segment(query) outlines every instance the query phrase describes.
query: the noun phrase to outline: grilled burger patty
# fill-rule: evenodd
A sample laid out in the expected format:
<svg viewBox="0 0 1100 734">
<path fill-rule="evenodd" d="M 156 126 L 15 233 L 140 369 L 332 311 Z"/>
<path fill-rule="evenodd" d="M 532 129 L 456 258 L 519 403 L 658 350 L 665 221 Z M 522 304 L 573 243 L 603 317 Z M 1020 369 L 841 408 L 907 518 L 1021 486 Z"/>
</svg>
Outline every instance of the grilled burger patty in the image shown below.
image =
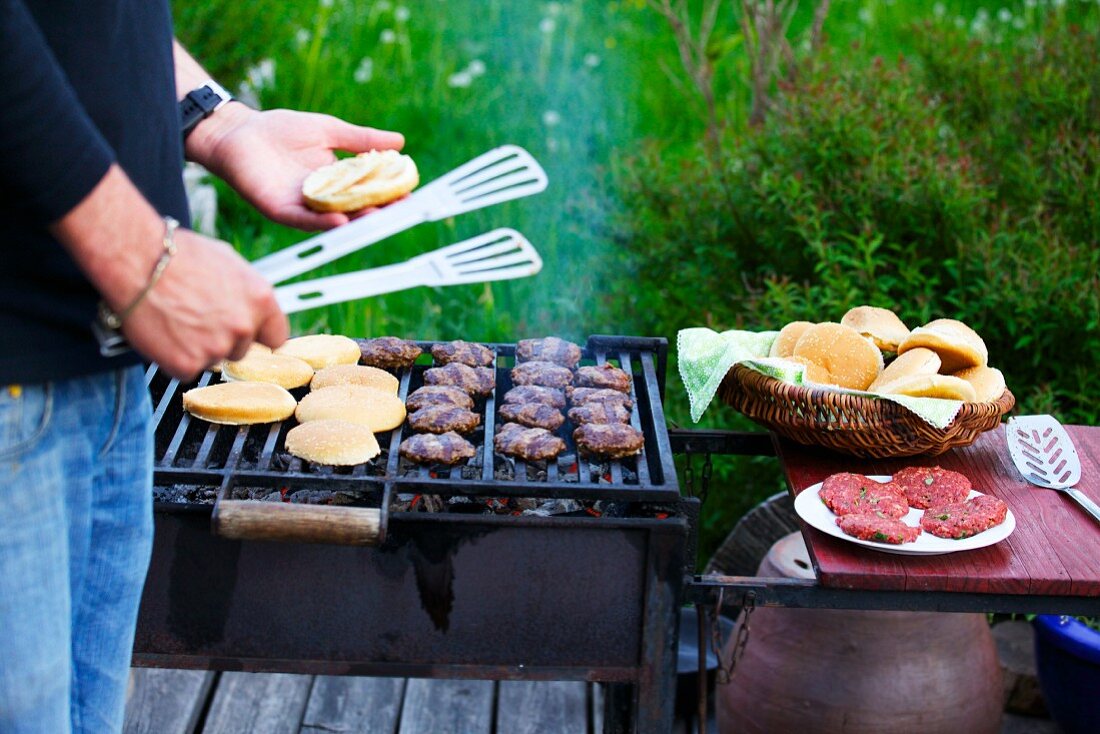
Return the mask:
<svg viewBox="0 0 1100 734">
<path fill-rule="evenodd" d="M 517 362 L 540 361 L 546 361 L 555 363 L 574 370 L 581 359 L 582 353 L 580 347 L 574 343 L 555 337 L 547 337 L 542 339 L 531 339 L 521 340 L 517 343 L 516 352 Z"/>
<path fill-rule="evenodd" d="M 919 509 L 923 509 L 965 501 L 972 487 L 970 481 L 964 474 L 936 467 L 906 467 L 893 474 L 892 480 L 903 492 L 909 505 Z"/>
<path fill-rule="evenodd" d="M 610 364 L 606 364 L 582 367 L 577 370 L 575 378 L 575 385 L 579 387 L 604 388 L 614 390 L 625 393 L 629 393 L 631 388 L 631 378 L 626 372 Z"/>
<path fill-rule="evenodd" d="M 971 537 L 998 525 L 1005 521 L 1008 509 L 1005 501 L 990 495 L 979 495 L 963 502 L 952 503 L 927 509 L 921 519 L 921 527 L 929 533 L 938 537 L 950 539 L 961 539 Z"/>
<path fill-rule="evenodd" d="M 449 385 L 457 387 L 473 396 L 485 396 L 491 393 L 495 384 L 495 371 L 488 367 L 472 367 L 459 363 L 451 363 L 446 365 L 425 370 L 424 375 L 425 383 L 431 385 Z"/>
<path fill-rule="evenodd" d="M 467 409 L 452 405 L 442 404 L 441 405 L 427 406 L 408 415 L 408 423 L 415 431 L 439 434 L 449 432 L 468 433 L 474 430 L 480 423 L 480 415 Z"/>
<path fill-rule="evenodd" d="M 841 473 L 827 477 L 819 491 L 819 497 L 826 506 L 837 515 L 843 515 L 867 513 L 880 513 L 882 516 L 895 519 L 903 517 L 908 513 L 909 507 L 904 495 L 899 488 L 891 483 L 880 483 L 861 474 Z"/>
<path fill-rule="evenodd" d="M 594 402 L 581 406 L 571 408 L 568 412 L 569 419 L 576 425 L 593 424 L 610 424 L 617 423 L 626 424 L 630 422 L 631 412 L 618 403 L 610 402 Z"/>
<path fill-rule="evenodd" d="M 921 528 L 909 526 L 899 520 L 875 514 L 849 514 L 836 517 L 837 524 L 843 532 L 858 539 L 898 545 L 915 541 L 921 532 Z"/>
<path fill-rule="evenodd" d="M 572 383 L 573 377 L 572 371 L 560 365 L 546 361 L 537 360 L 517 364 L 511 371 L 512 381 L 517 385 L 536 385 L 559 389 L 564 388 Z"/>
<path fill-rule="evenodd" d="M 516 423 L 506 423 L 501 426 L 494 439 L 494 448 L 499 453 L 519 458 L 525 461 L 540 461 L 554 458 L 565 449 L 565 441 L 542 428 L 527 428 Z"/>
<path fill-rule="evenodd" d="M 566 391 L 573 406 L 578 407 L 593 403 L 599 403 L 614 402 L 620 404 L 628 411 L 633 408 L 633 402 L 628 394 L 623 392 L 606 388 L 570 387 Z"/>
<path fill-rule="evenodd" d="M 436 363 L 442 365 L 456 362 L 473 367 L 480 367 L 492 365 L 494 357 L 493 351 L 484 345 L 460 340 L 456 340 L 447 343 L 432 345 L 431 353 Z"/>
<path fill-rule="evenodd" d="M 437 435 L 430 433 L 415 434 L 402 441 L 399 448 L 400 455 L 411 461 L 420 464 L 441 464 L 452 465 L 462 460 L 471 458 L 476 455 L 476 449 L 472 444 L 457 433 L 451 431 Z"/>
<path fill-rule="evenodd" d="M 517 423 L 530 427 L 537 427 L 552 431 L 560 427 L 565 419 L 560 410 L 541 403 L 528 403 L 524 404 L 512 403 L 506 403 L 500 406 L 499 414 L 505 421 Z"/>
<path fill-rule="evenodd" d="M 574 440 L 580 452 L 585 455 L 616 459 L 638 454 L 644 446 L 644 434 L 628 425 L 622 424 L 593 424 L 582 425 L 573 432 Z"/>
<path fill-rule="evenodd" d="M 507 391 L 504 396 L 503 402 L 520 404 L 533 403 L 541 403 L 557 409 L 565 408 L 565 396 L 561 390 L 537 385 L 519 385 Z"/>
<path fill-rule="evenodd" d="M 432 405 L 451 405 L 472 410 L 474 402 L 468 393 L 457 387 L 448 385 L 427 385 L 419 388 L 409 395 L 406 400 L 406 406 L 409 411 L 413 412 Z"/>
<path fill-rule="evenodd" d="M 412 365 L 422 352 L 421 348 L 414 343 L 391 336 L 386 336 L 359 341 L 362 363 L 371 366 L 390 369 L 402 369 Z"/>
</svg>

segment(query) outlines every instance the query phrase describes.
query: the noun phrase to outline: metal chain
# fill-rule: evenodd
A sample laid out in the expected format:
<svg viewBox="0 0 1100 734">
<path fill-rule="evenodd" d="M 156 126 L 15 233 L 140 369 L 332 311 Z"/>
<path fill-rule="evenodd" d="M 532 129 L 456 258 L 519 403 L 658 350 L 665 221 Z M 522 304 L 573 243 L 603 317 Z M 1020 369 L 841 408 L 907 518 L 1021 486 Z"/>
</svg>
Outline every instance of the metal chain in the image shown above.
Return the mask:
<svg viewBox="0 0 1100 734">
<path fill-rule="evenodd" d="M 724 589 L 719 589 L 718 601 L 714 611 L 714 615 L 711 625 L 711 645 L 718 661 L 718 666 L 716 679 L 719 684 L 728 684 L 748 642 L 750 633 L 749 623 L 751 615 L 755 608 L 755 601 L 756 595 L 753 590 L 746 593 L 744 604 L 739 615 L 740 626 L 738 627 L 735 639 L 730 651 L 728 660 L 723 660 L 722 649 L 721 630 L 717 620 L 723 605 Z"/>
<path fill-rule="evenodd" d="M 692 464 L 692 454 L 688 452 L 684 454 L 686 462 L 684 472 L 686 494 L 690 497 L 694 497 L 694 470 Z"/>
<path fill-rule="evenodd" d="M 705 503 L 709 492 L 710 485 L 713 469 L 712 458 L 712 454 L 708 452 L 704 454 L 704 462 L 701 473 L 700 489 L 699 496 L 700 501 Z"/>
</svg>

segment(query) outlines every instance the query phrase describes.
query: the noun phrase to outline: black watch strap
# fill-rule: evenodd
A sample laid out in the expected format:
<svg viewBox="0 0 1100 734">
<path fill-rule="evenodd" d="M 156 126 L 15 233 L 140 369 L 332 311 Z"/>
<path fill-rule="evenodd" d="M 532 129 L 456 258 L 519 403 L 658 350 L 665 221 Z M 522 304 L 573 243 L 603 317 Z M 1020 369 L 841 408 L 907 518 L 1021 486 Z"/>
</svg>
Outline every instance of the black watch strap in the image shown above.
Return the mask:
<svg viewBox="0 0 1100 734">
<path fill-rule="evenodd" d="M 211 114 L 219 107 L 234 98 L 225 89 L 212 80 L 208 80 L 204 85 L 188 93 L 179 103 L 179 107 L 182 136 L 185 140 L 189 134 L 200 122 Z"/>
</svg>

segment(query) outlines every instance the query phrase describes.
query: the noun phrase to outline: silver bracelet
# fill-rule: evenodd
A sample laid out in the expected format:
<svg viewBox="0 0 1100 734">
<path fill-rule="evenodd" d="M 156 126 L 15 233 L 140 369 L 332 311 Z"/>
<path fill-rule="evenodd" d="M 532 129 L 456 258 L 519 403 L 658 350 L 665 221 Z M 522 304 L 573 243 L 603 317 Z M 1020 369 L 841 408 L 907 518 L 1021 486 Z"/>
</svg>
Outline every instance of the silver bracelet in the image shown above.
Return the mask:
<svg viewBox="0 0 1100 734">
<path fill-rule="evenodd" d="M 163 251 L 155 265 L 146 285 L 131 303 L 117 315 L 103 300 L 98 303 L 98 318 L 101 325 L 110 330 L 117 331 L 125 320 L 145 298 L 159 280 L 177 250 L 174 240 L 174 234 L 179 225 L 178 221 L 170 216 L 164 216 L 165 230 L 163 237 Z"/>
</svg>

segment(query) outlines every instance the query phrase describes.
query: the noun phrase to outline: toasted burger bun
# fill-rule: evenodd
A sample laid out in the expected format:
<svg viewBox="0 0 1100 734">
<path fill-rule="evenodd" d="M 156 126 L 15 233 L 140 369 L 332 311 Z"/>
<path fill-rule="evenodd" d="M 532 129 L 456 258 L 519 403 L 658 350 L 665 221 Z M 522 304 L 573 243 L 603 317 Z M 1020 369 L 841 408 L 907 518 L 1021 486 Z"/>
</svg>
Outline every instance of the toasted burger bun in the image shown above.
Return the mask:
<svg viewBox="0 0 1100 734">
<path fill-rule="evenodd" d="M 376 388 L 397 395 L 399 388 L 399 382 L 397 378 L 384 370 L 364 365 L 343 364 L 324 368 L 315 373 L 310 384 L 311 390 L 316 390 L 335 385 L 350 384 Z"/>
<path fill-rule="evenodd" d="M 375 432 L 389 431 L 398 426 L 405 420 L 406 410 L 403 401 L 394 394 L 375 388 L 358 385 L 333 385 L 307 394 L 298 405 L 294 415 L 301 424 L 316 420 L 336 419 L 365 425 Z"/>
<path fill-rule="evenodd" d="M 977 366 L 968 368 L 954 373 L 954 376 L 967 381 L 975 390 L 977 402 L 990 402 L 998 400 L 1006 389 L 1006 382 L 1002 372 L 998 369 L 985 366 Z"/>
<path fill-rule="evenodd" d="M 835 323 L 826 322 L 814 325 L 806 330 L 796 343 L 793 356 L 801 357 L 825 370 L 828 379 L 817 380 L 810 375 L 811 380 L 855 390 L 865 390 L 883 370 L 883 359 L 881 351 L 870 341 L 851 328 Z"/>
<path fill-rule="evenodd" d="M 898 351 L 899 355 L 916 347 L 926 347 L 936 352 L 940 357 L 942 362 L 941 371 L 946 374 L 952 374 L 967 367 L 988 365 L 988 351 L 984 342 L 976 332 L 964 323 L 951 319 L 937 319 L 913 330 L 908 338 L 899 345 Z"/>
<path fill-rule="evenodd" d="M 360 464 L 369 461 L 380 454 L 380 447 L 372 431 L 367 426 L 340 420 L 316 420 L 296 426 L 287 433 L 285 440 L 286 450 L 293 455 L 308 461 L 321 464 L 345 466 Z"/>
<path fill-rule="evenodd" d="M 905 395 L 913 397 L 924 397 L 960 400 L 966 402 L 976 402 L 976 395 L 974 389 L 968 382 L 958 377 L 937 374 L 935 375 L 915 375 L 889 384 L 881 392 L 885 394 Z"/>
<path fill-rule="evenodd" d="M 268 382 L 226 382 L 190 390 L 184 393 L 182 400 L 184 409 L 193 416 L 212 423 L 232 425 L 243 425 L 276 422 L 289 417 L 295 412 L 296 400 L 286 389 Z"/>
<path fill-rule="evenodd" d="M 238 361 L 223 363 L 223 378 L 229 381 L 251 381 L 272 383 L 289 390 L 302 386 L 310 382 L 314 375 L 314 370 L 309 364 L 298 358 L 285 355 L 255 352 Z"/>
<path fill-rule="evenodd" d="M 319 334 L 290 339 L 274 351 L 275 354 L 287 355 L 303 360 L 316 370 L 339 364 L 355 364 L 359 361 L 361 354 L 358 344 L 353 340 L 345 336 L 324 334 Z"/>
<path fill-rule="evenodd" d="M 332 211 L 349 212 L 389 203 L 411 192 L 419 183 L 419 174 L 412 159 L 393 150 L 369 151 L 350 158 L 343 159 L 314 171 L 303 182 L 302 191 L 306 203 L 311 209 L 324 212 Z"/>
<path fill-rule="evenodd" d="M 272 350 L 268 347 L 258 342 L 253 342 L 249 347 L 245 356 L 244 359 L 260 354 L 271 354 Z M 222 373 L 225 361 L 221 361 L 211 367 L 209 371 L 216 373 Z"/>
<path fill-rule="evenodd" d="M 788 358 L 792 356 L 795 344 L 808 327 L 813 326 L 813 323 L 806 321 L 795 321 L 789 323 L 782 328 L 772 345 L 769 353 L 769 357 Z"/>
<path fill-rule="evenodd" d="M 930 349 L 919 347 L 908 351 L 894 360 L 872 384 L 868 389 L 872 392 L 882 392 L 892 383 L 919 375 L 928 375 L 937 374 L 941 366 L 941 361 L 938 355 Z"/>
<path fill-rule="evenodd" d="M 881 351 L 898 352 L 898 347 L 909 335 L 910 331 L 895 313 L 886 309 L 869 306 L 859 306 L 849 310 L 841 320 L 841 324 L 853 328 L 862 335 L 871 339 Z"/>
</svg>

